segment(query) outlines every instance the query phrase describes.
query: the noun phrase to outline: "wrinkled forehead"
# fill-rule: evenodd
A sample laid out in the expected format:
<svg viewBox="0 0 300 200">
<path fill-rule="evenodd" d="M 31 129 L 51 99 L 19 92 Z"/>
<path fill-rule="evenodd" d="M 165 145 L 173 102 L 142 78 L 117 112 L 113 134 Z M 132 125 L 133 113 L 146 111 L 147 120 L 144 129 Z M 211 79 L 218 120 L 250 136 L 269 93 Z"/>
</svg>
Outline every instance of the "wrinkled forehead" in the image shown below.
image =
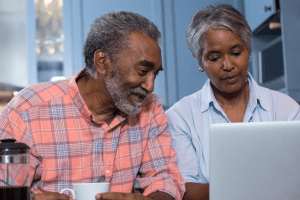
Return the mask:
<svg viewBox="0 0 300 200">
<path fill-rule="evenodd" d="M 161 50 L 158 44 L 155 40 L 150 37 L 139 32 L 134 32 L 129 35 L 128 40 L 129 48 L 126 49 L 120 52 L 116 55 L 117 62 L 121 61 L 122 62 L 126 62 L 130 63 L 134 65 L 138 65 L 138 63 L 153 63 L 154 68 L 160 67 L 162 65 Z"/>
</svg>

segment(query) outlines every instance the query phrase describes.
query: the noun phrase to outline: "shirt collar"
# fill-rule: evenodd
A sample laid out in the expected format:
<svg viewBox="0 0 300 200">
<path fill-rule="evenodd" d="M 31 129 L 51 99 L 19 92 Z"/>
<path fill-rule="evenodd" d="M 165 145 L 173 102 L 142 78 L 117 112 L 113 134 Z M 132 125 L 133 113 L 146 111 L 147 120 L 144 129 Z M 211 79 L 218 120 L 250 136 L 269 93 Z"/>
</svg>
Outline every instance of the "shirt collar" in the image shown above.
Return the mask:
<svg viewBox="0 0 300 200">
<path fill-rule="evenodd" d="M 250 109 L 253 110 L 256 108 L 257 104 L 258 104 L 266 111 L 270 111 L 270 107 L 268 103 L 267 98 L 264 97 L 264 90 L 263 92 L 261 86 L 259 86 L 253 78 L 251 74 L 248 71 L 247 80 L 249 83 L 250 92 L 249 103 Z"/>
<path fill-rule="evenodd" d="M 211 102 L 215 105 L 219 105 L 215 98 L 213 90 L 210 83 L 211 83 L 209 78 L 202 88 L 201 93 L 201 102 L 200 111 L 202 112 L 206 111 L 209 107 Z"/>
<path fill-rule="evenodd" d="M 247 81 L 249 84 L 250 91 L 250 95 L 248 105 L 248 107 L 249 105 L 251 110 L 254 110 L 258 103 L 264 110 L 268 111 L 271 109 L 270 108 L 267 101 L 263 96 L 263 91 L 261 91 L 261 87 L 257 84 L 249 72 L 248 71 L 247 77 Z M 201 91 L 201 102 L 200 111 L 203 112 L 207 110 L 211 104 L 215 106 L 215 108 L 221 111 L 222 110 L 214 95 L 213 88 L 212 90 L 210 79 L 208 79 L 204 85 Z"/>
<path fill-rule="evenodd" d="M 107 123 L 99 122 L 98 119 L 94 116 L 93 116 L 91 112 L 88 108 L 80 94 L 79 91 L 76 81 L 77 78 L 83 76 L 86 68 L 85 67 L 82 69 L 77 73 L 76 73 L 74 77 L 70 79 L 69 84 L 69 91 L 71 98 L 73 101 L 73 102 L 80 112 L 89 125 L 96 124 L 97 124 L 100 126 L 101 126 L 107 131 L 115 127 L 123 121 L 128 118 L 123 116 L 117 115 L 116 116 L 110 124 L 110 125 L 105 124 Z M 92 122 L 93 119 L 93 124 Z"/>
</svg>

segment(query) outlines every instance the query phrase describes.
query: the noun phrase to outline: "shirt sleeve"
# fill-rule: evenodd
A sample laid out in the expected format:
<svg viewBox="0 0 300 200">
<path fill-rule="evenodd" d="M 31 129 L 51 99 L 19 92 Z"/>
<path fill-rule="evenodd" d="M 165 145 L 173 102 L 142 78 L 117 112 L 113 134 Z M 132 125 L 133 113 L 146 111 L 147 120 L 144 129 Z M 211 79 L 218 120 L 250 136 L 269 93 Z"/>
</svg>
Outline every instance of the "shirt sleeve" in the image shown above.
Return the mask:
<svg viewBox="0 0 300 200">
<path fill-rule="evenodd" d="M 150 126 L 150 131 L 148 136 L 148 140 L 145 151 L 143 155 L 142 162 L 139 172 L 141 174 L 136 179 L 134 186 L 134 188 L 143 188 L 145 189 L 143 193 L 146 196 L 154 192 L 159 191 L 165 192 L 171 195 L 176 199 L 182 199 L 185 189 L 184 180 L 181 174 L 177 165 L 177 157 L 175 152 L 171 145 L 171 136 L 167 129 L 167 118 L 165 112 L 160 104 L 155 106 Z"/>
<path fill-rule="evenodd" d="M 18 142 L 26 143 L 30 148 L 29 153 L 29 174 L 27 174 L 27 170 L 21 170 L 18 165 L 14 165 L 14 167 L 10 169 L 10 177 L 11 179 L 10 184 L 15 185 L 22 185 L 25 183 L 29 186 L 35 186 L 32 184 L 33 176 L 38 177 L 41 170 L 41 162 L 35 155 L 35 153 L 32 140 L 28 132 L 26 124 L 23 120 L 20 113 L 18 109 L 9 105 L 4 108 L 4 109 L 0 115 L 0 139 L 14 139 Z M 0 174 L 0 179 L 3 179 L 2 171 Z M 0 169 L 1 171 L 4 169 Z M 32 189 L 34 188 L 36 187 L 32 187 Z"/>
<path fill-rule="evenodd" d="M 191 124 L 194 120 L 191 113 L 189 108 L 187 108 L 188 103 L 180 101 L 172 107 L 167 111 L 168 123 L 168 130 L 170 131 L 172 138 L 172 144 L 177 154 L 178 158 L 178 165 L 183 177 L 185 182 L 208 183 L 201 173 L 199 161 L 197 155 L 196 149 L 192 141 L 193 135 L 192 131 L 196 131 L 191 127 Z"/>
</svg>

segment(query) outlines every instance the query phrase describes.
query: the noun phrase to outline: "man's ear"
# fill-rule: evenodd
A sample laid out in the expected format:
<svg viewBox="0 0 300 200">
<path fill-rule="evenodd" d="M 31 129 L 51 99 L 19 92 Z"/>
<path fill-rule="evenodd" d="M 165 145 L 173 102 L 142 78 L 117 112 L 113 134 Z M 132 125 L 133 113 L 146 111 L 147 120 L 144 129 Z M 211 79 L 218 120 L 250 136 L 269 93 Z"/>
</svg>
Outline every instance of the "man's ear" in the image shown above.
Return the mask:
<svg viewBox="0 0 300 200">
<path fill-rule="evenodd" d="M 96 68 L 98 73 L 104 75 L 106 75 L 108 70 L 108 66 L 107 65 L 108 61 L 108 57 L 107 56 L 103 51 L 102 49 L 99 49 L 95 51 L 94 56 L 94 62 L 95 68 Z"/>
</svg>

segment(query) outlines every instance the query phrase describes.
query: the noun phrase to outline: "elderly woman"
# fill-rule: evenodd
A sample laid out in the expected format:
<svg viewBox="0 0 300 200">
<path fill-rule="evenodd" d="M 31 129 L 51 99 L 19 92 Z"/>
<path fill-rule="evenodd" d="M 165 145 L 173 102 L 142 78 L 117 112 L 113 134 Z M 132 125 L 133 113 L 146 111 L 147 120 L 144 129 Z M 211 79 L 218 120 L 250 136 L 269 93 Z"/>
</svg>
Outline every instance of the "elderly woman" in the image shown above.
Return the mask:
<svg viewBox="0 0 300 200">
<path fill-rule="evenodd" d="M 211 6 L 195 13 L 192 19 L 186 34 L 188 46 L 199 65 L 199 71 L 207 74 L 208 79 L 202 89 L 195 93 L 182 99 L 173 106 L 167 112 L 169 123 L 168 128 L 172 135 L 172 143 L 178 155 L 178 164 L 182 174 L 186 182 L 186 191 L 184 199 L 208 199 L 209 193 L 209 128 L 211 124 L 218 123 L 249 122 L 272 121 L 300 120 L 300 109 L 298 104 L 290 97 L 281 93 L 259 86 L 252 77 L 248 71 L 248 67 L 252 45 L 252 34 L 250 28 L 243 15 L 237 10 L 230 5 L 223 4 L 215 7 Z"/>
</svg>

